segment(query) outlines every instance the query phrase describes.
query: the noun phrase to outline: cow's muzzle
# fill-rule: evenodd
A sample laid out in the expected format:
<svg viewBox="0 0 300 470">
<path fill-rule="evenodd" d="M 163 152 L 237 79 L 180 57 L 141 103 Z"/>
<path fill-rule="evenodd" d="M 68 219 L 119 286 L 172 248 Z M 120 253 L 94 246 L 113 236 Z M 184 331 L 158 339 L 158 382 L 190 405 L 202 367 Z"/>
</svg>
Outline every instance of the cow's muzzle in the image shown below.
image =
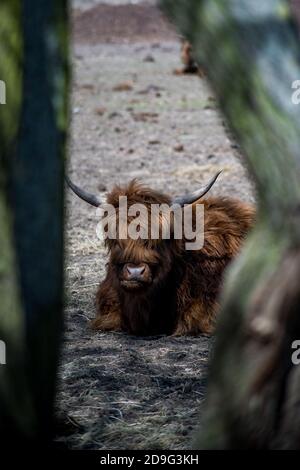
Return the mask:
<svg viewBox="0 0 300 470">
<path fill-rule="evenodd" d="M 138 264 L 127 263 L 123 266 L 122 275 L 122 279 L 121 284 L 124 288 L 131 289 L 140 288 L 147 285 L 151 284 L 152 280 L 152 276 L 150 268 L 148 264 L 144 263 Z"/>
</svg>

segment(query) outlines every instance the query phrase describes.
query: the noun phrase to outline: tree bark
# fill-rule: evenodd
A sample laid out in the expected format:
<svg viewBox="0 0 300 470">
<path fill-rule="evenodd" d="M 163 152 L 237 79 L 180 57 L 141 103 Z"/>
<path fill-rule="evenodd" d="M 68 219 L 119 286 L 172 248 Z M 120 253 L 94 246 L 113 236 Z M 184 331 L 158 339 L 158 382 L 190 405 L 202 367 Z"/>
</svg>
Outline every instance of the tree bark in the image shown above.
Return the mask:
<svg viewBox="0 0 300 470">
<path fill-rule="evenodd" d="M 0 7 L 0 78 L 6 84 L 6 105 L 0 105 L 0 296 L 0 340 L 6 343 L 6 365 L 0 365 L 0 443 L 17 439 L 22 443 L 39 441 L 43 443 L 49 442 L 52 428 L 55 382 L 62 325 L 63 275 L 63 180 L 68 111 L 68 23 L 67 0 L 49 0 L 41 2 L 37 0 L 2 0 Z"/>
<path fill-rule="evenodd" d="M 208 75 L 219 99 L 220 105 L 242 149 L 250 174 L 256 184 L 258 209 L 257 222 L 243 252 L 227 274 L 221 299 L 222 304 L 205 406 L 202 416 L 202 428 L 194 444 L 195 448 L 216 449 L 249 448 L 300 448 L 300 368 L 292 363 L 292 342 L 300 338 L 300 152 L 300 109 L 292 101 L 292 83 L 300 77 L 299 39 L 291 15 L 288 2 L 284 0 L 239 0 L 189 0 L 162 0 L 162 6 L 182 32 L 192 43 L 196 58 L 206 67 Z"/>
</svg>

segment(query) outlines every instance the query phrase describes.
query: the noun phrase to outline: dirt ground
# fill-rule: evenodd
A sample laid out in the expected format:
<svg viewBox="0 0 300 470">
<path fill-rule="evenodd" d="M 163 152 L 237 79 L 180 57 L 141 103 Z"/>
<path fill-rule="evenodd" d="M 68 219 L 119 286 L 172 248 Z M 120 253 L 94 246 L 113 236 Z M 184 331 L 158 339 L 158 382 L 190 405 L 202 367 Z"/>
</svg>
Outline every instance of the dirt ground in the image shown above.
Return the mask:
<svg viewBox="0 0 300 470">
<path fill-rule="evenodd" d="M 70 146 L 70 177 L 90 191 L 104 194 L 116 183 L 138 178 L 155 188 L 175 195 L 196 188 L 205 182 L 219 169 L 223 169 L 222 175 L 212 191 L 214 195 L 231 195 L 247 201 L 253 201 L 251 186 L 238 159 L 236 145 L 229 139 L 212 93 L 205 80 L 192 76 L 175 76 L 172 71 L 180 65 L 180 43 L 173 30 L 154 7 L 148 4 L 124 6 L 97 5 L 89 9 L 75 10 L 74 17 L 72 131 Z M 212 340 L 206 336 L 173 338 L 169 337 L 139 338 L 121 334 L 93 333 L 89 328 L 89 320 L 95 316 L 94 299 L 97 286 L 104 275 L 107 256 L 101 241 L 96 237 L 97 212 L 67 192 L 67 221 L 66 326 L 57 407 L 61 425 L 56 439 L 72 448 L 91 449 L 182 449 L 191 447 L 191 439 L 200 420 L 200 411 L 206 387 L 207 365 Z"/>
</svg>

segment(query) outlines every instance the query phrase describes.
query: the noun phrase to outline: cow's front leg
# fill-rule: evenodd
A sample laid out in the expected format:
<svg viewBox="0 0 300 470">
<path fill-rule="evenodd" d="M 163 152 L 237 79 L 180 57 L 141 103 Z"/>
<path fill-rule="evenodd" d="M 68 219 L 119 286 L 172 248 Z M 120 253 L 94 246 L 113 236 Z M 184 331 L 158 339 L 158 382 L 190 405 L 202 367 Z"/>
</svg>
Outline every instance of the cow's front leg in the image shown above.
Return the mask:
<svg viewBox="0 0 300 470">
<path fill-rule="evenodd" d="M 213 334 L 215 327 L 215 318 L 217 306 L 215 303 L 210 303 L 204 304 L 199 302 L 195 302 L 180 313 L 177 324 L 174 331 L 172 335 L 174 336 L 193 335 L 197 335 L 202 333 L 207 334 Z"/>
<path fill-rule="evenodd" d="M 93 329 L 97 330 L 106 331 L 121 331 L 121 309 L 117 292 L 113 289 L 108 280 L 104 280 L 100 285 L 97 293 L 96 300 L 97 314 L 96 318 L 92 321 L 91 325 Z"/>
</svg>

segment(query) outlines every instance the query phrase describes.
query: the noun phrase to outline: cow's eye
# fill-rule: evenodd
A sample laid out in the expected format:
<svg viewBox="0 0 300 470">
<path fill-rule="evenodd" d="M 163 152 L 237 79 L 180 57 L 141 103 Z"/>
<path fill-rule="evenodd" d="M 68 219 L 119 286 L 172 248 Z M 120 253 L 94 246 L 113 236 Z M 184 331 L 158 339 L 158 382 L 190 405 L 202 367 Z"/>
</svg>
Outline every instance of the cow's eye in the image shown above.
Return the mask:
<svg viewBox="0 0 300 470">
<path fill-rule="evenodd" d="M 157 261 L 153 261 L 146 263 L 150 266 L 153 266 L 154 267 L 159 265 L 160 263 L 158 260 Z"/>
</svg>

